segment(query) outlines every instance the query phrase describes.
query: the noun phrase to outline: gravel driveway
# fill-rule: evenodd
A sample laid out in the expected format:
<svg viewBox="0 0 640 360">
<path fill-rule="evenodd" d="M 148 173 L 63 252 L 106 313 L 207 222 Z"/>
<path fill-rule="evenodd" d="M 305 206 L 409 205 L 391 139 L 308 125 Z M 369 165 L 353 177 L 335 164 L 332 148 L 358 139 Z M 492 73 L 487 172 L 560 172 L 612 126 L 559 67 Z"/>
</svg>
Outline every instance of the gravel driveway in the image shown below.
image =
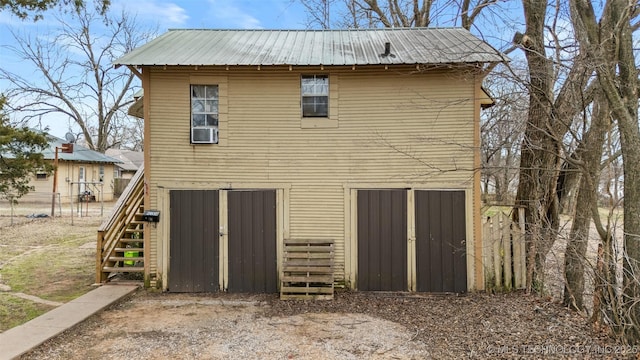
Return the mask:
<svg viewBox="0 0 640 360">
<path fill-rule="evenodd" d="M 27 354 L 22 359 L 384 359 L 521 358 L 525 356 L 535 358 L 636 358 L 637 354 L 618 346 L 602 333 L 595 333 L 586 323 L 585 318 L 552 302 L 521 294 L 483 294 L 427 296 L 387 293 L 338 292 L 334 301 L 281 301 L 274 295 L 248 295 L 218 294 L 196 295 L 156 293 L 140 291 L 130 298 L 95 316 L 84 323 Z"/>
</svg>

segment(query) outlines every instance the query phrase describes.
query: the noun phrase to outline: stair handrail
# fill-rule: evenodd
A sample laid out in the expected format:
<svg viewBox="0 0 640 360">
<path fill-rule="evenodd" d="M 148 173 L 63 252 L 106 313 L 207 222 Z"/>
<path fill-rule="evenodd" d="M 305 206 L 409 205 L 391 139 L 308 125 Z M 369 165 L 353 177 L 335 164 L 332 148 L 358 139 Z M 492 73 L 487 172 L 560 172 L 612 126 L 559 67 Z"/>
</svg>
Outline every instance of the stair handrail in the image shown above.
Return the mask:
<svg viewBox="0 0 640 360">
<path fill-rule="evenodd" d="M 120 214 L 124 215 L 119 221 L 115 221 L 112 227 L 111 227 L 104 233 L 102 251 L 102 259 L 103 263 L 107 261 L 117 246 L 118 240 L 122 238 L 126 230 L 134 219 L 137 212 L 140 206 L 143 202 L 143 192 L 141 186 L 139 190 L 132 193 L 132 200 L 123 210 Z M 119 220 L 117 216 L 115 220 Z"/>
<path fill-rule="evenodd" d="M 142 183 L 143 185 L 144 173 L 144 164 L 142 164 L 136 172 L 131 179 L 129 183 L 125 188 L 112 209 L 111 213 L 109 215 L 102 223 L 98 229 L 98 231 L 105 231 L 109 229 L 115 221 L 116 217 L 122 210 L 131 196 L 131 193 L 134 192 L 136 187 Z"/>
<path fill-rule="evenodd" d="M 144 197 L 144 166 L 141 166 L 134 175 L 116 203 L 110 215 L 106 218 L 98 229 L 97 240 L 96 265 L 96 282 L 99 283 L 105 280 L 103 273 L 103 268 L 130 224 L 134 219 L 136 214 L 143 203 Z"/>
</svg>

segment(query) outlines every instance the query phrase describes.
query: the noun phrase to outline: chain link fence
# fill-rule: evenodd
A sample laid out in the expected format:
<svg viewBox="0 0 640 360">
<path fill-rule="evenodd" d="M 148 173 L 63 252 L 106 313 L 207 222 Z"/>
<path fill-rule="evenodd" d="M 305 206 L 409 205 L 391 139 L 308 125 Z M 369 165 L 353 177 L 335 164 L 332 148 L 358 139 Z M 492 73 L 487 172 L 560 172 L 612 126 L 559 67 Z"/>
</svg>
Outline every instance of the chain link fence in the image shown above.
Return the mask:
<svg viewBox="0 0 640 360">
<path fill-rule="evenodd" d="M 75 195 L 71 200 L 68 196 L 60 196 L 60 193 L 44 192 L 32 192 L 12 203 L 6 199 L 0 199 L 0 227 L 15 225 L 30 221 L 35 218 L 47 218 L 52 216 L 58 218 L 69 218 L 72 223 L 74 218 L 86 217 L 105 216 L 110 212 L 113 202 L 105 203 L 90 196 Z"/>
</svg>

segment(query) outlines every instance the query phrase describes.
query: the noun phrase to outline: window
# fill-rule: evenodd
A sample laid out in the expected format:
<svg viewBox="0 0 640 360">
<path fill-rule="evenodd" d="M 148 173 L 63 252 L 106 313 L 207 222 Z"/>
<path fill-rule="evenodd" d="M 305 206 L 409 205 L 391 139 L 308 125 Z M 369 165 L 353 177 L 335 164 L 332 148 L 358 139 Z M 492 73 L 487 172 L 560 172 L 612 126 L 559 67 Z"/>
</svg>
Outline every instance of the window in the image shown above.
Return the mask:
<svg viewBox="0 0 640 360">
<path fill-rule="evenodd" d="M 329 93 L 329 79 L 327 75 L 303 75 L 301 79 L 302 115 L 304 117 L 328 117 Z"/>
<path fill-rule="evenodd" d="M 37 172 L 36 175 L 36 180 L 47 180 L 47 173 L 43 172 Z"/>
<path fill-rule="evenodd" d="M 99 168 L 99 181 L 104 181 L 104 165 L 100 165 Z"/>
<path fill-rule="evenodd" d="M 191 143 L 202 143 L 207 144 L 218 143 L 218 108 L 219 102 L 217 85 L 191 85 Z"/>
</svg>

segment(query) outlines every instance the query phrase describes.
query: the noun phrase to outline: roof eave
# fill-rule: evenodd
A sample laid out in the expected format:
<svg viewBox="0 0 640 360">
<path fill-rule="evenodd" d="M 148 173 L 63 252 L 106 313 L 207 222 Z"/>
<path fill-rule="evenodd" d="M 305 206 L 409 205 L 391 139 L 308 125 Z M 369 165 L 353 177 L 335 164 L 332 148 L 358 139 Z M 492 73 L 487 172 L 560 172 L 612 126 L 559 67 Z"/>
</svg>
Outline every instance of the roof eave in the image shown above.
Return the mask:
<svg viewBox="0 0 640 360">
<path fill-rule="evenodd" d="M 164 64 L 160 63 L 136 63 L 138 64 L 122 63 L 121 65 L 141 67 L 246 67 L 299 67 L 316 67 L 320 66 L 325 67 L 350 67 L 354 66 L 358 67 L 381 66 L 449 66 L 472 65 L 493 65 L 506 62 L 505 60 L 495 60 L 491 61 L 451 61 L 423 63 L 410 62 L 402 63 L 386 62 L 388 63 L 351 63 L 329 64 L 284 64 L 263 63 L 251 64 L 241 64 L 221 63 L 215 64 L 193 63 L 186 63 L 176 64 L 168 63 Z"/>
</svg>

